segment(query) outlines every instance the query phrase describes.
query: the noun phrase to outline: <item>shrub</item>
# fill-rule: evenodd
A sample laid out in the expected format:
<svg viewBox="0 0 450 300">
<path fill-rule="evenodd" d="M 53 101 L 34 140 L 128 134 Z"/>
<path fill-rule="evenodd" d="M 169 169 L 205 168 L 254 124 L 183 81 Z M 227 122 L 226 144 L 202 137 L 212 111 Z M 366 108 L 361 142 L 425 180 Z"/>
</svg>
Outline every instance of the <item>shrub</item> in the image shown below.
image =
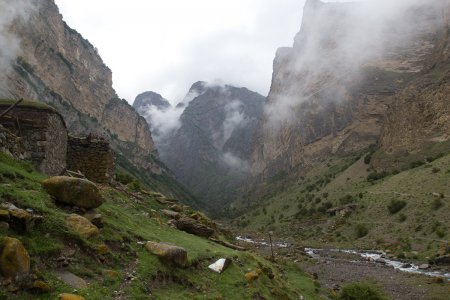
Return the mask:
<svg viewBox="0 0 450 300">
<path fill-rule="evenodd" d="M 411 168 L 416 168 L 421 166 L 425 164 L 425 161 L 415 161 L 410 163 L 410 168 L 413 169 Z"/>
<path fill-rule="evenodd" d="M 391 201 L 387 208 L 391 214 L 395 214 L 397 213 L 404 208 L 407 204 L 405 201 L 401 200 L 391 200 Z"/>
<path fill-rule="evenodd" d="M 379 173 L 378 172 L 374 172 L 370 173 L 367 177 L 367 181 L 371 182 L 379 180 L 384 178 L 388 176 L 389 174 L 388 172 L 384 171 Z"/>
<path fill-rule="evenodd" d="M 125 185 L 126 185 L 132 182 L 134 178 L 134 177 L 129 174 L 124 172 L 119 171 L 117 172 L 116 173 L 116 180 L 121 183 Z"/>
<path fill-rule="evenodd" d="M 385 295 L 384 295 L 376 285 L 365 282 L 360 283 L 354 283 L 348 284 L 343 286 L 341 293 L 337 297 L 338 300 L 386 300 L 389 298 Z"/>
<path fill-rule="evenodd" d="M 349 194 L 345 196 L 340 198 L 339 201 L 342 205 L 350 204 L 351 203 L 355 201 L 354 197 L 351 195 Z"/>
<path fill-rule="evenodd" d="M 437 210 L 441 208 L 443 205 L 444 204 L 440 198 L 437 198 L 433 200 L 432 206 L 433 210 Z"/>
<path fill-rule="evenodd" d="M 432 173 L 436 174 L 437 173 L 441 171 L 441 169 L 436 167 L 433 167 L 432 169 Z"/>
<path fill-rule="evenodd" d="M 362 224 L 358 224 L 355 229 L 355 231 L 357 238 L 361 238 L 365 236 L 369 233 L 369 231 L 366 226 Z"/>
<path fill-rule="evenodd" d="M 407 218 L 406 215 L 402 214 L 400 214 L 399 219 L 400 222 L 402 222 L 406 221 Z"/>
<path fill-rule="evenodd" d="M 364 162 L 366 165 L 370 164 L 370 163 L 372 159 L 372 153 L 367 154 L 364 158 Z"/>
</svg>

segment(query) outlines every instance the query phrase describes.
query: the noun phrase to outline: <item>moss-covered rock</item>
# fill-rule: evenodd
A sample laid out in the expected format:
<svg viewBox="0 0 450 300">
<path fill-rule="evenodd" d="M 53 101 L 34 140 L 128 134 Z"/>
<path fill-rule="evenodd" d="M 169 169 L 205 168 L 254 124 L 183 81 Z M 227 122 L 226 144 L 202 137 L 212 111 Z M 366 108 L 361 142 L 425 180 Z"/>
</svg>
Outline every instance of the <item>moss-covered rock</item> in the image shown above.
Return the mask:
<svg viewBox="0 0 450 300">
<path fill-rule="evenodd" d="M 83 297 L 78 295 L 65 293 L 63 293 L 58 295 L 58 300 L 87 300 Z"/>
<path fill-rule="evenodd" d="M 103 204 L 104 201 L 97 186 L 92 182 L 88 180 L 63 176 L 55 176 L 43 181 L 42 185 L 46 191 L 58 201 L 62 203 L 87 209 L 91 209 L 96 208 Z"/>
<path fill-rule="evenodd" d="M 66 218 L 66 223 L 68 227 L 82 236 L 88 238 L 94 235 L 98 234 L 99 231 L 97 227 L 90 222 L 85 218 L 79 215 L 75 214 L 72 214 Z"/>
<path fill-rule="evenodd" d="M 14 238 L 9 237 L 5 237 L 3 241 L 3 248 L 0 259 L 0 268 L 1 272 L 5 277 L 14 278 L 25 276 L 29 274 L 30 270 L 30 257 L 27 251 L 20 241 Z"/>
<path fill-rule="evenodd" d="M 171 262 L 179 266 L 183 267 L 187 265 L 187 252 L 184 248 L 176 246 L 171 244 L 165 243 L 156 243 L 150 241 L 146 243 L 146 248 L 153 254 L 166 261 Z"/>
</svg>

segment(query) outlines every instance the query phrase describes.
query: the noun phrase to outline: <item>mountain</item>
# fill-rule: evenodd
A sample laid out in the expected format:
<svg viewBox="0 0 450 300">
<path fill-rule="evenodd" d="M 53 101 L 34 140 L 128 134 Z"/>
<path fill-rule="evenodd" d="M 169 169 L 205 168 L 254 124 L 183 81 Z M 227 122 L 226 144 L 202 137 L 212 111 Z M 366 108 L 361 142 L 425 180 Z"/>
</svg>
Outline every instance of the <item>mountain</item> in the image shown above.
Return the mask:
<svg viewBox="0 0 450 300">
<path fill-rule="evenodd" d="M 180 197 L 190 198 L 173 180 L 158 159 L 158 155 L 147 122 L 124 100 L 119 98 L 112 86 L 112 72 L 104 63 L 93 45 L 65 23 L 54 1 L 46 0 L 37 2 L 19 1 L 10 9 L 17 7 L 18 16 L 5 26 L 2 25 L 1 38 L 6 40 L 4 44 L 5 49 L 2 53 L 2 77 L 0 89 L 2 98 L 15 98 L 38 99 L 57 109 L 63 116 L 70 133 L 74 135 L 85 135 L 92 133 L 108 137 L 118 156 L 117 160 L 121 168 L 164 189 L 169 194 L 173 194 L 165 182 L 170 182 Z M 21 48 L 15 47 L 19 43 Z"/>
<path fill-rule="evenodd" d="M 382 149 L 388 152 L 404 150 L 410 152 L 422 147 L 424 142 L 443 141 L 448 140 L 448 119 L 448 106 L 443 95 L 432 100 L 432 95 L 439 90 L 441 95 L 444 90 L 441 86 L 445 79 L 448 46 L 445 41 L 448 29 L 440 12 L 446 1 L 436 1 L 432 3 L 420 3 L 403 7 L 399 4 L 393 4 L 392 14 L 387 14 L 388 8 L 380 13 L 369 4 L 353 3 L 323 3 L 317 0 L 310 0 L 305 4 L 303 23 L 292 48 L 279 48 L 275 59 L 273 78 L 264 116 L 259 128 L 252 166 L 254 174 L 266 179 L 283 172 L 300 173 L 312 165 L 315 161 L 325 159 L 330 155 L 355 153 L 380 142 Z"/>
<path fill-rule="evenodd" d="M 133 107 L 139 112 L 144 111 L 150 107 L 153 106 L 160 110 L 164 110 L 171 107 L 170 103 L 159 94 L 149 91 L 138 95 L 135 99 L 133 103 Z"/>
<path fill-rule="evenodd" d="M 157 143 L 161 159 L 174 173 L 177 179 L 187 187 L 198 197 L 201 202 L 200 206 L 206 207 L 210 210 L 219 210 L 227 205 L 234 195 L 237 188 L 248 174 L 254 134 L 263 111 L 264 97 L 245 88 L 239 88 L 228 85 L 221 86 L 202 82 L 198 82 L 193 84 L 185 98 L 175 109 L 182 111 L 179 121 L 179 125 L 175 130 L 171 131 Z M 141 114 L 145 112 L 138 108 Z M 149 123 L 153 123 L 150 118 Z"/>
<path fill-rule="evenodd" d="M 233 223 L 244 230 L 264 232 L 271 231 L 286 238 L 292 238 L 304 244 L 337 249 L 377 249 L 392 253 L 394 257 L 433 261 L 439 257 L 450 254 L 447 244 L 450 214 L 448 209 L 450 145 L 450 104 L 448 96 L 450 85 L 450 53 L 448 1 L 391 3 L 393 10 L 374 11 L 370 3 L 325 3 L 310 0 L 306 3 L 302 25 L 292 48 L 279 48 L 275 59 L 272 84 L 263 115 L 258 126 L 252 159 L 253 178 L 246 191 L 232 203 L 231 210 L 236 216 Z"/>
</svg>

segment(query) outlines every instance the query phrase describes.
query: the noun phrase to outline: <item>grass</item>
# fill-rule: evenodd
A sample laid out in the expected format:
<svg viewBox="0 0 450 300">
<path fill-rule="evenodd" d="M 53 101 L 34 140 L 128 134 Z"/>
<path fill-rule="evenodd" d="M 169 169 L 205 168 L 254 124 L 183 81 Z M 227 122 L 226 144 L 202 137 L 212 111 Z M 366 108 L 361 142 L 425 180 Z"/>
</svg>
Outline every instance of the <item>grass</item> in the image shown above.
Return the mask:
<svg viewBox="0 0 450 300">
<path fill-rule="evenodd" d="M 55 111 L 55 109 L 51 107 L 40 101 L 28 100 L 23 100 L 19 105 L 19 107 L 29 107 L 43 109 L 48 110 Z M 6 106 L 8 107 L 14 104 L 18 99 L 17 100 L 9 99 L 0 99 L 0 106 Z"/>
<path fill-rule="evenodd" d="M 150 195 L 141 201 L 104 185 L 101 189 L 106 202 L 96 210 L 103 215 L 104 227 L 99 235 L 90 239 L 86 239 L 69 230 L 65 224 L 65 219 L 70 212 L 56 205 L 53 201 L 42 189 L 40 183 L 46 177 L 32 170 L 29 164 L 15 161 L 10 157 L 0 154 L 0 196 L 2 201 L 9 201 L 22 208 L 30 208 L 44 216 L 44 221 L 29 233 L 19 234 L 11 230 L 0 232 L 1 236 L 11 236 L 20 239 L 30 254 L 33 272 L 50 284 L 52 290 L 49 294 L 35 295 L 26 290 L 13 294 L 0 291 L 0 298 L 17 299 L 53 299 L 60 293 L 73 291 L 73 289 L 57 279 L 55 271 L 63 267 L 56 260 L 69 250 L 75 250 L 74 261 L 68 267 L 69 271 L 83 278 L 89 283 L 88 288 L 77 291 L 88 299 L 111 299 L 115 297 L 114 291 L 120 291 L 125 295 L 134 299 L 250 299 L 257 294 L 267 298 L 297 299 L 302 295 L 308 299 L 318 299 L 314 282 L 311 278 L 294 265 L 281 263 L 275 264 L 254 253 L 235 251 L 207 240 L 172 228 L 166 224 L 167 220 L 158 210 L 164 207 Z M 183 269 L 167 265 L 148 252 L 141 243 L 149 240 L 169 242 L 188 249 L 189 266 Z M 234 261 L 223 274 L 216 274 L 206 267 L 221 257 L 229 257 Z M 248 283 L 245 278 L 245 272 L 257 270 L 270 270 L 274 275 L 273 280 L 263 271 L 257 280 Z M 102 274 L 106 270 L 116 270 L 119 274 L 119 279 L 107 278 Z M 136 278 L 128 284 L 121 285 L 129 272 Z M 107 245 L 108 249 L 103 255 L 98 250 L 101 245 Z"/>
</svg>

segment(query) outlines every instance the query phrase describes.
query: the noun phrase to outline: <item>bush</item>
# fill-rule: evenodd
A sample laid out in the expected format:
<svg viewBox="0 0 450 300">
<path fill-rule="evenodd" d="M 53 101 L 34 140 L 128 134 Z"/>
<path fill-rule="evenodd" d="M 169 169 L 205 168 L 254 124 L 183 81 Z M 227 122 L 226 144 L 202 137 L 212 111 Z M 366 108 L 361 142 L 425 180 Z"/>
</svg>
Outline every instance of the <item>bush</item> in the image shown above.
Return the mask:
<svg viewBox="0 0 450 300">
<path fill-rule="evenodd" d="M 379 180 L 384 178 L 388 176 L 389 174 L 388 172 L 384 171 L 379 173 L 378 172 L 374 172 L 370 173 L 367 177 L 367 181 L 371 182 Z"/>
<path fill-rule="evenodd" d="M 340 300 L 387 300 L 388 297 L 382 293 L 376 285 L 366 282 L 361 283 L 355 283 L 344 285 L 341 292 L 336 299 Z"/>
<path fill-rule="evenodd" d="M 437 210 L 441 208 L 444 204 L 440 198 L 437 198 L 433 200 L 432 206 L 433 210 Z"/>
<path fill-rule="evenodd" d="M 366 226 L 362 224 L 358 224 L 355 229 L 355 231 L 357 238 L 361 238 L 365 236 L 369 233 L 369 231 Z"/>
<path fill-rule="evenodd" d="M 355 201 L 354 197 L 351 195 L 349 194 L 345 196 L 340 198 L 339 201 L 342 205 L 344 205 L 352 203 Z"/>
<path fill-rule="evenodd" d="M 395 214 L 397 213 L 404 208 L 407 204 L 405 201 L 401 200 L 391 200 L 391 201 L 387 208 L 391 214 Z"/>
<path fill-rule="evenodd" d="M 400 214 L 399 219 L 400 222 L 402 222 L 406 221 L 407 218 L 406 215 L 402 214 Z"/>
<path fill-rule="evenodd" d="M 117 172 L 116 173 L 116 180 L 121 183 L 125 185 L 129 184 L 130 183 L 134 180 L 134 177 L 129 174 L 124 172 L 119 171 Z"/>
<path fill-rule="evenodd" d="M 415 161 L 410 163 L 410 168 L 413 169 L 411 168 L 416 168 L 421 166 L 425 164 L 425 161 Z"/>
<path fill-rule="evenodd" d="M 433 167 L 432 172 L 433 173 L 435 174 L 441 171 L 441 169 L 436 167 Z"/>
</svg>

